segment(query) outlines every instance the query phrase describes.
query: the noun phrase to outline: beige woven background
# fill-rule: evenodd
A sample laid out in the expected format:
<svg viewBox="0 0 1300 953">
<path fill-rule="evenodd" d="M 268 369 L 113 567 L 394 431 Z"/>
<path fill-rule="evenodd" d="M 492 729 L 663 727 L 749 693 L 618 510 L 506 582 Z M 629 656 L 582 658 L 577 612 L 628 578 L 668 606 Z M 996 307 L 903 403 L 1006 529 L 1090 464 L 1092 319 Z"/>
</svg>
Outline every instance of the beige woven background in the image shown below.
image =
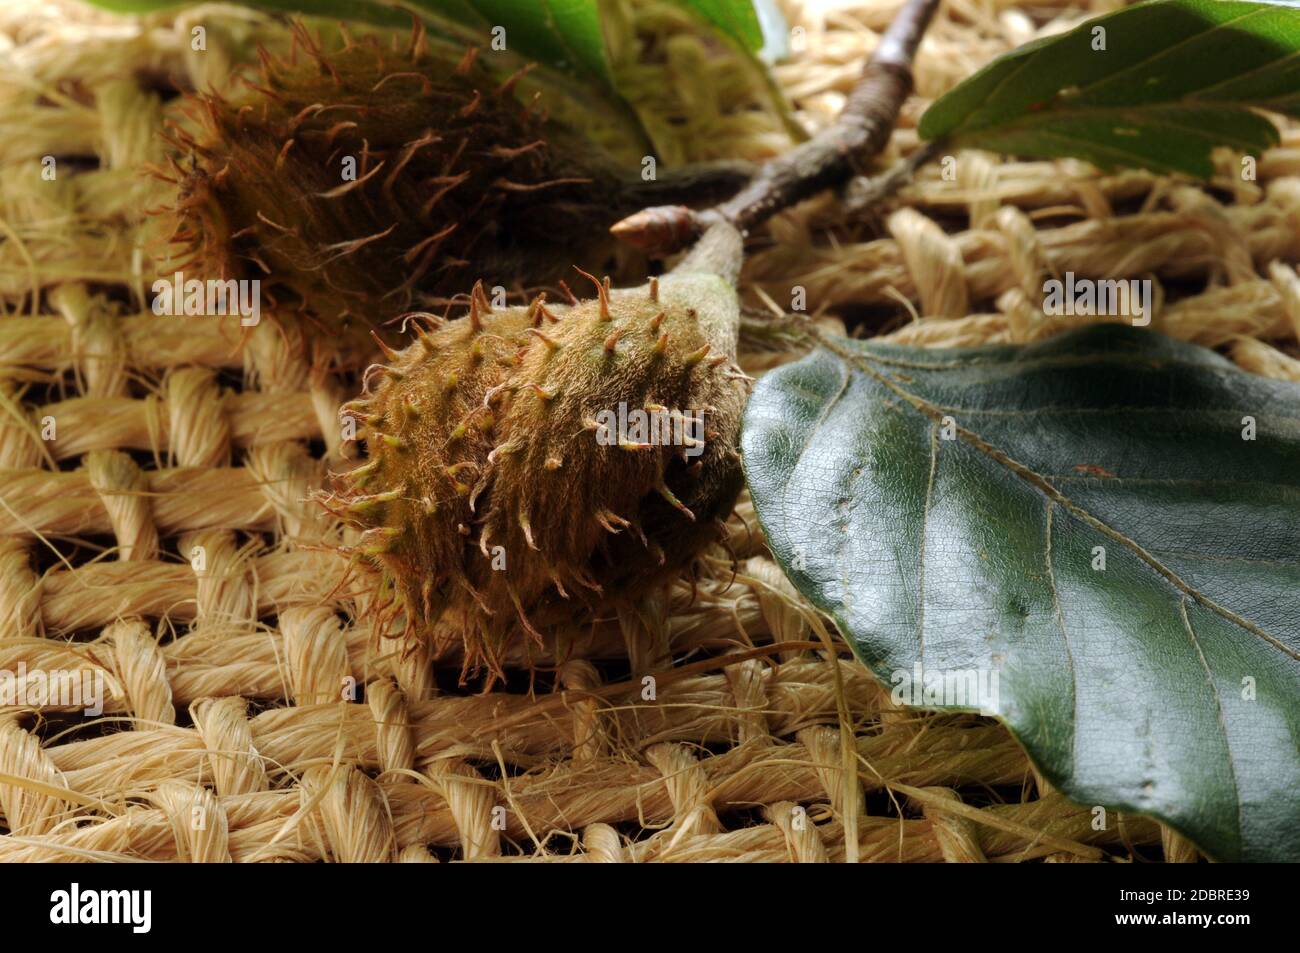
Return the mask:
<svg viewBox="0 0 1300 953">
<path fill-rule="evenodd" d="M 265 319 L 242 348 L 232 323 L 153 316 L 144 306 L 166 224 L 167 186 L 141 172 L 165 158 L 160 124 L 179 115 L 173 88 L 224 87 L 256 38 L 275 43 L 284 27 L 237 7 L 205 6 L 171 18 L 120 19 L 73 4 L 4 1 L 0 3 L 0 671 L 72 670 L 102 674 L 111 695 L 101 718 L 50 709 L 0 709 L 0 860 L 411 861 L 496 858 L 589 860 L 1083 860 L 1196 857 L 1189 844 L 1148 820 L 1110 815 L 1105 828 L 1042 782 L 1008 732 L 985 718 L 900 711 L 846 651 L 821 648 L 824 629 L 770 560 L 747 500 L 732 521 L 731 550 L 712 552 L 696 588 L 684 580 L 638 616 L 609 617 L 587 631 L 558 631 L 552 669 L 485 695 L 457 686 L 459 658 L 376 638 L 364 620 L 365 588 L 332 550 L 342 533 L 307 497 L 356 450 L 339 442 L 336 412 L 353 383 L 312 367 L 311 349 Z M 1295 348 L 1300 322 L 1300 137 L 1292 129 L 1244 183 L 1231 156 L 1209 188 L 1133 172 L 1105 176 L 1079 163 L 1014 162 L 965 152 L 951 183 L 930 168 L 876 219 L 846 224 L 829 198 L 792 210 L 755 239 L 744 288 L 756 311 L 785 305 L 795 284 L 829 326 L 848 316 L 901 341 L 933 345 L 1032 340 L 1062 328 L 1034 305 L 1045 274 L 1155 278 L 1163 291 L 1153 326 L 1175 336 L 1226 349 L 1251 371 L 1300 380 Z M 679 119 L 667 158 L 764 157 L 789 143 L 746 74 L 679 30 L 678 13 L 642 7 L 643 29 L 668 37 L 638 63 L 634 46 L 619 61 L 620 78 L 656 122 Z M 918 57 L 918 83 L 886 162 L 915 146 L 914 124 L 925 104 L 995 54 L 1113 5 L 1036 3 L 1030 12 L 1004 0 L 947 0 Z M 775 72 L 809 129 L 831 119 L 898 0 L 790 3 L 783 6 L 804 37 L 795 59 Z M 767 346 L 757 320 L 743 364 L 753 374 L 789 356 Z M 207 27 L 207 51 L 190 50 L 192 25 Z M 42 156 L 58 158 L 57 180 L 40 177 Z"/>
</svg>

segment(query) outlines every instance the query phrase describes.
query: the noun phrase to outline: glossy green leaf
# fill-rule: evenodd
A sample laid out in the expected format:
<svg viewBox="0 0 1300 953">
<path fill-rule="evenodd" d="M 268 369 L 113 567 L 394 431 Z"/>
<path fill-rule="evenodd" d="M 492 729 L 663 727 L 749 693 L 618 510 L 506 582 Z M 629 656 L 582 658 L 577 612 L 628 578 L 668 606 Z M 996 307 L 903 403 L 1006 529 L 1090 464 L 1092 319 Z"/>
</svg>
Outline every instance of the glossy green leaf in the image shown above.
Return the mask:
<svg viewBox="0 0 1300 953">
<path fill-rule="evenodd" d="M 1029 157 L 1079 157 L 1104 168 L 1135 166 L 1163 173 L 1183 172 L 1205 178 L 1212 174 L 1211 149 L 1222 145 L 1255 155 L 1278 141 L 1277 129 L 1257 108 L 1300 117 L 1300 10 L 1293 3 L 1228 0 L 1152 0 L 1088 21 L 1066 33 L 1034 41 L 996 60 L 936 101 L 921 118 L 920 133 L 926 139 L 945 137 L 955 146 L 969 146 Z"/>
<path fill-rule="evenodd" d="M 1300 860 L 1300 459 L 1300 387 L 1244 374 L 1215 353 L 1126 325 L 1095 325 L 1030 346 L 938 351 L 841 340 L 761 379 L 747 408 L 742 443 L 748 482 L 771 549 L 798 589 L 835 618 L 861 660 L 897 690 L 916 669 L 952 681 L 950 694 L 899 698 L 929 708 L 981 708 L 1003 719 L 1050 781 L 1080 803 L 1149 814 L 1166 821 L 1221 860 Z M 963 672 L 987 679 L 979 697 L 957 691 Z"/>
</svg>

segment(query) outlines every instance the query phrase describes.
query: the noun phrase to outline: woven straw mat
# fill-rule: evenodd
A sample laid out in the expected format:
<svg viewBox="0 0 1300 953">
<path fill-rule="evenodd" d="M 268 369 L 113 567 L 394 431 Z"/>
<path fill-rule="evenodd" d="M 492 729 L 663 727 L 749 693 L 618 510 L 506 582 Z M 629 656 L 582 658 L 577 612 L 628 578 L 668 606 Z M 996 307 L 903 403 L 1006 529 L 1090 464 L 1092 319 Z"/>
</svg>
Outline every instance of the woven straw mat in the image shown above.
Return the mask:
<svg viewBox="0 0 1300 953">
<path fill-rule="evenodd" d="M 846 651 L 809 648 L 827 631 L 770 560 L 747 498 L 730 523 L 732 557 L 719 546 L 693 588 L 686 579 L 640 614 L 604 619 L 532 682 L 521 669 L 488 694 L 458 684 L 460 658 L 419 647 L 405 654 L 372 633 L 359 592 L 339 585 L 338 529 L 308 497 L 355 448 L 340 445 L 336 413 L 355 383 L 312 371 L 299 348 L 265 320 L 243 346 L 225 324 L 154 316 L 143 302 L 158 265 L 148 253 L 169 188 L 140 170 L 165 158 L 159 131 L 186 89 L 222 88 L 254 40 L 284 36 L 285 26 L 242 8 L 209 6 L 166 17 L 124 19 L 73 4 L 0 2 L 0 564 L 0 671 L 71 671 L 101 676 L 109 694 L 102 716 L 51 707 L 0 709 L 0 860 L 364 861 L 481 859 L 842 861 L 1195 859 L 1191 845 L 1139 816 L 1093 831 L 1091 811 L 1050 790 L 1003 727 L 980 716 L 903 712 Z M 826 327 L 853 325 L 904 342 L 935 346 L 1035 340 L 1063 328 L 1034 304 L 1045 273 L 1155 278 L 1162 291 L 1153 326 L 1177 337 L 1221 348 L 1253 372 L 1300 380 L 1294 349 L 1300 322 L 1300 137 L 1292 129 L 1246 182 L 1229 163 L 1207 188 L 1135 171 L 1104 175 L 1079 162 L 1020 162 L 964 152 L 954 182 L 932 166 L 868 221 L 842 222 L 830 198 L 782 214 L 754 239 L 743 288 L 755 315 L 802 284 Z M 682 33 L 659 62 L 630 68 L 626 77 L 682 109 L 678 158 L 765 157 L 789 144 L 772 111 L 744 110 L 753 82 Z M 919 50 L 917 87 L 882 163 L 908 153 L 923 106 L 994 55 L 1113 5 L 949 0 Z M 852 0 L 831 4 L 782 4 L 801 36 L 776 76 L 808 129 L 831 120 L 899 0 Z M 742 362 L 751 375 L 791 357 L 752 332 Z M 207 50 L 189 48 L 194 23 L 207 26 Z M 58 157 L 58 179 L 41 178 L 42 156 Z"/>
</svg>

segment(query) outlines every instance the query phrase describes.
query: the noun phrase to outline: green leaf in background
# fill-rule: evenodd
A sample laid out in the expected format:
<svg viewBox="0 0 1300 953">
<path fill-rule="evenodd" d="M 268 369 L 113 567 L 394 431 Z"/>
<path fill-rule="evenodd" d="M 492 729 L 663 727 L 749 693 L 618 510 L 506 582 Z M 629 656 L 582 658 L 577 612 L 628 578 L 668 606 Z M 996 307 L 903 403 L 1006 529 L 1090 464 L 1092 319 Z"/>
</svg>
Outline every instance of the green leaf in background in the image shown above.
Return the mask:
<svg viewBox="0 0 1300 953">
<path fill-rule="evenodd" d="M 624 129 L 636 153 L 656 151 L 639 117 L 616 89 L 607 53 L 601 0 L 239 0 L 254 9 L 399 28 L 410 25 L 408 9 L 421 15 L 438 31 L 492 50 L 493 28 L 502 27 L 507 51 L 527 61 L 538 63 L 554 72 L 545 81 L 576 101 L 601 112 Z M 754 67 L 783 122 L 797 140 L 806 136 L 794 121 L 784 95 L 757 56 L 758 49 L 784 51 L 787 37 L 783 18 L 771 0 L 674 0 L 734 46 Z M 182 0 L 86 0 L 96 6 L 122 13 L 146 13 L 189 6 Z"/>
<path fill-rule="evenodd" d="M 460 4 L 468 6 L 482 19 L 485 37 L 494 25 L 506 27 L 508 43 L 514 45 L 516 52 L 554 68 L 578 75 L 588 74 L 608 82 L 610 78 L 598 5 L 594 0 L 456 0 Z M 416 0 L 416 6 L 436 11 L 445 5 L 445 0 Z"/>
<path fill-rule="evenodd" d="M 742 444 L 747 477 L 770 547 L 795 585 L 838 623 L 861 660 L 896 689 L 917 665 L 959 683 L 963 673 L 981 673 L 992 697 L 921 696 L 923 707 L 984 709 L 1004 720 L 1049 780 L 1079 803 L 1155 815 L 1190 837 L 1211 856 L 1221 860 L 1300 860 L 1300 443 L 1300 387 L 1245 374 L 1211 351 L 1119 324 L 1090 326 L 1031 346 L 938 351 L 842 340 L 763 377 L 746 411 Z"/>
<path fill-rule="evenodd" d="M 759 50 L 764 44 L 763 30 L 753 4 L 746 0 L 678 0 L 679 5 L 695 13 L 697 17 L 713 25 L 743 48 L 752 52 Z"/>
<path fill-rule="evenodd" d="M 1214 172 L 1209 152 L 1218 145 L 1256 154 L 1279 141 L 1277 129 L 1254 108 L 1300 116 L 1300 11 L 1294 4 L 1216 0 L 1155 0 L 1087 21 L 1070 32 L 1034 41 L 996 60 L 933 103 L 919 122 L 921 137 L 1027 157 L 1079 157 L 1104 168 L 1136 166 L 1162 173 L 1182 172 L 1207 179 Z"/>
<path fill-rule="evenodd" d="M 488 48 L 493 27 L 504 27 L 507 50 L 576 77 L 593 76 L 608 84 L 609 77 L 597 0 L 399 0 L 305 0 L 241 0 L 245 5 L 263 10 L 398 27 L 410 25 L 411 19 L 405 8 L 468 31 L 465 37 Z M 121 13 L 143 13 L 191 6 L 177 0 L 88 0 L 96 6 Z"/>
</svg>

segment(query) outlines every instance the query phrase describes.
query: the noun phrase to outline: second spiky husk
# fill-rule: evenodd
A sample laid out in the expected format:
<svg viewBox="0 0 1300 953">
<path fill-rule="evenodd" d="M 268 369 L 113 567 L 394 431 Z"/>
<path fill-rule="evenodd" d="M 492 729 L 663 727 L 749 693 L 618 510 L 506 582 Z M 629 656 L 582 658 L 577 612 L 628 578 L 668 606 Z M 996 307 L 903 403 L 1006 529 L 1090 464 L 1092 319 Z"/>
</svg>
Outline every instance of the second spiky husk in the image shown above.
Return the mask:
<svg viewBox="0 0 1300 953">
<path fill-rule="evenodd" d="M 440 643 L 464 643 L 466 667 L 499 674 L 504 651 L 521 635 L 540 641 L 549 622 L 582 618 L 596 605 L 634 598 L 677 574 L 714 538 L 742 485 L 735 443 L 745 396 L 745 379 L 734 366 L 735 291 L 714 275 L 685 275 L 613 292 L 600 282 L 593 300 L 556 306 L 539 297 L 528 306 L 492 310 L 478 285 L 467 316 L 427 332 L 403 352 L 393 352 L 372 393 L 344 409 L 365 421 L 368 461 L 342 478 L 334 506 L 364 529 L 356 548 L 394 590 L 409 630 Z M 621 414 L 657 420 L 657 433 L 610 429 Z"/>
<path fill-rule="evenodd" d="M 327 54 L 301 24 L 295 24 L 295 55 L 283 61 L 264 54 L 260 79 L 246 98 L 197 97 L 196 128 L 176 132 L 180 256 L 206 277 L 260 279 L 279 315 L 296 314 L 345 343 L 368 351 L 370 330 L 384 327 L 424 297 L 450 296 L 480 277 L 506 288 L 544 285 L 573 263 L 605 258 L 610 246 L 606 230 L 626 182 L 603 155 L 521 103 L 513 93 L 518 74 L 503 81 L 483 67 L 473 49 L 457 62 L 428 54 L 420 27 L 401 49 L 386 48 L 374 36 Z"/>
</svg>

